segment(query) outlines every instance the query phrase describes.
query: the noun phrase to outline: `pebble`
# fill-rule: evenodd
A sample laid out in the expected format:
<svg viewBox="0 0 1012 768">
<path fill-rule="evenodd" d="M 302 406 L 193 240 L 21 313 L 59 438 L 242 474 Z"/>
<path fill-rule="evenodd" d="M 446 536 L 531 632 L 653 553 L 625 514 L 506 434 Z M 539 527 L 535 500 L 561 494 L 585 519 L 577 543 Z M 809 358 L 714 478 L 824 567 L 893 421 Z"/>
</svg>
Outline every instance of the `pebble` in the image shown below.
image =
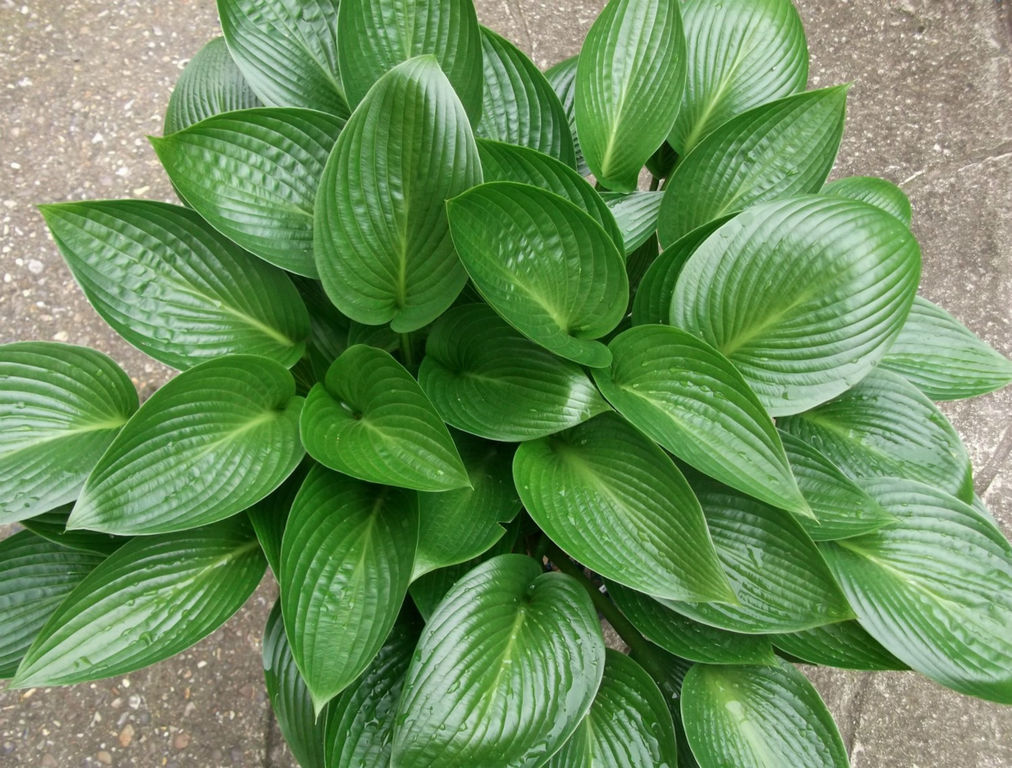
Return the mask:
<svg viewBox="0 0 1012 768">
<path fill-rule="evenodd" d="M 131 745 L 134 735 L 134 729 L 132 725 L 128 723 L 119 733 L 118 740 L 121 746 L 125 748 Z"/>
<path fill-rule="evenodd" d="M 59 768 L 59 764 L 55 758 L 49 753 L 45 753 L 42 757 L 40 763 L 41 768 Z"/>
<path fill-rule="evenodd" d="M 173 747 L 178 750 L 184 750 L 190 743 L 191 736 L 185 732 L 180 732 L 173 738 Z"/>
<path fill-rule="evenodd" d="M 98 761 L 104 765 L 112 765 L 113 760 L 112 755 L 108 751 L 102 750 L 97 753 L 96 758 Z"/>
</svg>

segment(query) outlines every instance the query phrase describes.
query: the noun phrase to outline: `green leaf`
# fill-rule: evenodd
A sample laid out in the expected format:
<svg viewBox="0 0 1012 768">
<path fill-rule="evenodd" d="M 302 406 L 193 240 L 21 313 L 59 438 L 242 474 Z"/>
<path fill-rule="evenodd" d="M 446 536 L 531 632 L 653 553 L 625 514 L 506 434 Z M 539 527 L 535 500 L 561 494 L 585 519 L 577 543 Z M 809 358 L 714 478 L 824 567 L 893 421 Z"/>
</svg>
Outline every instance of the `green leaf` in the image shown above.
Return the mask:
<svg viewBox="0 0 1012 768">
<path fill-rule="evenodd" d="M 481 27 L 484 74 L 483 106 L 480 120 L 475 127 L 475 135 L 498 141 L 532 148 L 561 161 L 569 167 L 575 167 L 576 161 L 572 135 L 566 113 L 552 86 L 527 56 L 511 43 L 487 28 Z"/>
<path fill-rule="evenodd" d="M 981 517 L 974 509 L 936 488 L 912 481 L 881 479 L 865 485 L 871 494 L 901 522 L 860 537 L 822 545 L 824 555 L 853 607 L 862 626 L 869 634 L 914 670 L 960 693 L 1012 705 L 1012 547 L 995 526 Z"/>
<path fill-rule="evenodd" d="M 339 0 L 300 0 L 296 4 L 271 0 L 216 0 L 224 36 L 233 59 L 253 90 L 266 105 L 319 109 L 345 118 L 349 112 L 338 67 L 337 22 Z"/>
<path fill-rule="evenodd" d="M 129 378 L 110 358 L 92 349 L 50 342 L 19 342 L 0 345 L 0 481 L 0 525 L 37 516 L 75 498 L 92 468 L 120 429 L 137 407 L 137 395 Z"/>
<path fill-rule="evenodd" d="M 296 665 L 285 633 L 280 600 L 277 600 L 270 614 L 264 630 L 262 655 L 266 689 L 270 703 L 282 735 L 294 758 L 302 768 L 324 768 L 324 719 L 317 721 L 308 689 Z"/>
<path fill-rule="evenodd" d="M 923 394 L 899 375 L 879 369 L 839 397 L 808 412 L 778 421 L 780 428 L 809 443 L 853 479 L 876 477 L 903 477 L 930 484 L 967 502 L 972 499 L 973 489 L 970 460 L 957 434 L 945 417 Z"/>
<path fill-rule="evenodd" d="M 73 504 L 68 504 L 38 516 L 20 521 L 21 525 L 41 537 L 61 547 L 105 555 L 110 554 L 128 540 L 124 537 L 84 530 L 65 530 Z"/>
<path fill-rule="evenodd" d="M 656 230 L 659 210 L 664 193 L 655 191 L 637 191 L 628 193 L 608 193 L 605 200 L 618 225 L 620 231 L 625 253 L 628 256 L 642 246 Z"/>
<path fill-rule="evenodd" d="M 323 285 L 334 304 L 351 319 L 370 325 L 389 323 L 397 333 L 410 332 L 429 324 L 450 306 L 468 279 L 456 256 L 449 234 L 444 201 L 481 182 L 481 167 L 468 120 L 448 80 L 433 57 L 427 56 L 407 61 L 380 78 L 340 135 L 324 172 L 315 210 L 316 260 Z"/>
<path fill-rule="evenodd" d="M 446 427 L 416 381 L 389 353 L 364 345 L 355 345 L 344 352 L 331 366 L 324 382 L 315 385 L 308 396 L 301 420 L 302 439 L 310 456 L 327 467 L 363 480 L 425 491 L 445 491 L 469 486 L 467 473 Z"/>
<path fill-rule="evenodd" d="M 575 167 L 582 176 L 588 176 L 590 172 L 578 140 L 575 118 L 575 83 L 579 56 L 573 56 L 552 66 L 545 72 L 545 76 L 551 85 L 562 105 L 567 117 L 575 148 L 576 162 Z"/>
<path fill-rule="evenodd" d="M 972 397 L 999 389 L 1012 382 L 1012 362 L 996 351 L 943 309 L 923 298 L 917 297 L 898 337 L 881 362 L 880 367 L 903 375 L 932 400 L 940 401 Z"/>
<path fill-rule="evenodd" d="M 851 669 L 872 670 L 904 670 L 909 668 L 885 649 L 864 630 L 857 621 L 851 620 L 821 626 L 799 632 L 774 635 L 770 638 L 776 647 L 803 661 L 813 664 Z"/>
<path fill-rule="evenodd" d="M 696 665 L 686 674 L 682 689 L 681 707 L 685 731 L 694 756 L 702 768 L 770 768 L 784 766 L 831 768 L 848 768 L 849 762 L 843 742 L 836 725 L 817 691 L 799 671 L 785 661 L 773 666 L 744 666 L 740 667 Z"/>
<path fill-rule="evenodd" d="M 280 572 L 281 547 L 284 530 L 295 498 L 313 464 L 311 459 L 306 458 L 286 479 L 275 491 L 248 509 L 246 512 L 272 572 L 276 578 Z"/>
<path fill-rule="evenodd" d="M 157 360 L 181 370 L 208 359 L 234 353 L 253 354 L 269 357 L 290 368 L 302 355 L 309 328 L 308 312 L 285 274 L 237 247 L 188 209 L 151 201 L 121 200 L 46 205 L 40 208 L 55 240 L 80 286 L 95 309 L 124 339 Z"/>
<path fill-rule="evenodd" d="M 662 245 L 671 244 L 701 225 L 761 202 L 820 191 L 835 161 L 843 131 L 848 86 L 838 86 L 790 96 L 752 109 L 729 120 L 707 136 L 677 165 L 667 184 L 659 215 L 659 237 Z"/>
<path fill-rule="evenodd" d="M 514 458 L 514 480 L 524 506 L 541 529 L 570 556 L 605 577 L 648 594 L 686 601 L 735 600 L 717 560 L 698 501 L 684 478 L 665 453 L 617 415 L 605 414 L 563 433 L 520 445 Z"/>
<path fill-rule="evenodd" d="M 599 389 L 616 409 L 646 435 L 691 466 L 721 482 L 771 504 L 799 514 L 812 515 L 793 477 L 777 432 L 754 393 L 729 360 L 707 344 L 681 329 L 660 325 L 642 325 L 623 332 L 608 345 L 612 353 L 612 368 L 593 371 Z"/>
<path fill-rule="evenodd" d="M 566 745 L 546 764 L 546 768 L 674 768 L 678 763 L 675 731 L 664 697 L 653 679 L 632 658 L 608 648 L 601 684 L 589 713 Z"/>
<path fill-rule="evenodd" d="M 325 113 L 293 108 L 262 108 L 215 116 L 166 137 L 150 139 L 172 183 L 183 198 L 213 227 L 242 247 L 278 267 L 314 278 L 317 274 L 313 254 L 313 215 L 315 198 L 326 161 L 345 121 Z"/>
<path fill-rule="evenodd" d="M 149 398 L 123 428 L 92 471 L 70 516 L 68 527 L 122 534 L 152 534 L 195 528 L 236 514 L 268 495 L 294 470 L 304 455 L 297 430 L 302 398 L 294 397 L 294 380 L 280 364 L 263 358 L 237 355 L 206 362 L 178 375 Z"/>
<path fill-rule="evenodd" d="M 790 0 L 729 0 L 719 3 L 708 0 L 689 0 L 682 8 L 688 57 L 686 86 L 681 108 L 668 141 L 683 157 L 706 135 L 735 115 L 761 104 L 804 90 L 808 73 L 808 52 L 801 20 Z"/>
<path fill-rule="evenodd" d="M 366 483 L 316 466 L 309 473 L 293 504 L 282 543 L 279 585 L 285 625 L 294 657 L 310 691 L 316 713 L 334 696 L 342 691 L 369 666 L 394 624 L 409 583 L 418 534 L 418 510 L 416 494 L 406 490 Z"/>
<path fill-rule="evenodd" d="M 608 583 L 608 593 L 624 615 L 646 639 L 681 658 L 697 662 L 713 664 L 755 664 L 760 665 L 773 663 L 774 657 L 769 639 L 764 636 L 734 633 L 694 621 L 665 607 L 648 596 L 617 584 Z"/>
<path fill-rule="evenodd" d="M 572 578 L 560 573 L 544 573 L 539 562 L 521 555 L 501 555 L 477 567 L 456 583 L 426 625 L 407 673 L 393 738 L 392 763 L 400 768 L 419 768 L 432 765 L 537 767 L 543 764 L 569 737 L 590 708 L 601 681 L 605 662 L 605 650 L 598 619 L 587 592 Z"/>
<path fill-rule="evenodd" d="M 216 114 L 257 107 L 262 105 L 247 83 L 232 58 L 223 37 L 215 37 L 205 44 L 185 66 L 171 94 L 166 111 L 163 130 L 165 134 L 173 133 Z"/>
<path fill-rule="evenodd" d="M 469 191 L 447 203 L 451 232 L 461 260 L 476 287 L 489 304 L 521 333 L 557 355 L 591 367 L 608 366 L 611 353 L 596 339 L 612 330 L 623 317 L 628 300 L 628 285 L 623 256 L 601 225 L 578 207 L 551 192 L 527 185 L 508 182 L 492 182 Z"/>
<path fill-rule="evenodd" d="M 737 366 L 772 417 L 800 413 L 840 394 L 869 373 L 886 352 L 899 333 L 914 297 L 920 273 L 920 248 L 907 227 L 878 208 L 859 202 L 826 197 L 808 196 L 754 206 L 721 227 L 694 252 L 680 273 L 671 302 L 671 322 L 715 346 Z"/>
<path fill-rule="evenodd" d="M 665 141 L 675 121 L 685 84 L 687 55 L 678 0 L 610 0 L 589 30 L 580 54 L 575 83 L 575 120 L 582 150 L 589 166 L 597 180 L 607 187 L 627 191 L 635 189 L 640 171 L 652 154 Z"/>
<path fill-rule="evenodd" d="M 11 678 L 36 635 L 63 600 L 105 557 L 100 554 L 64 548 L 29 531 L 22 531 L 0 541 L 0 621 L 4 629 L 0 637 L 0 679 Z"/>
<path fill-rule="evenodd" d="M 454 427 L 491 440 L 518 441 L 542 437 L 576 425 L 607 409 L 607 405 L 579 365 L 558 358 L 519 334 L 483 303 L 453 307 L 432 327 L 419 371 L 419 382 L 442 418 Z"/>
<path fill-rule="evenodd" d="M 16 688 L 66 685 L 129 673 L 179 653 L 214 631 L 242 606 L 263 577 L 265 563 L 251 530 L 241 517 L 210 526 L 177 533 L 132 539 L 101 563 L 68 595 L 45 625 L 24 658 L 10 686 Z"/>
<path fill-rule="evenodd" d="M 645 668 L 649 667 L 649 671 L 652 677 L 659 686 L 674 723 L 679 754 L 678 761 L 679 768 L 699 768 L 692 754 L 685 735 L 681 719 L 680 703 L 681 687 L 684 676 L 693 665 L 689 662 L 655 647 L 650 647 L 649 662 L 643 660 Z M 633 660 L 640 661 L 643 656 L 633 650 L 630 655 Z"/>
<path fill-rule="evenodd" d="M 852 176 L 836 180 L 825 185 L 822 190 L 822 194 L 862 201 L 880 208 L 890 213 L 906 225 L 910 227 L 912 214 L 910 202 L 903 191 L 893 183 L 880 178 L 864 176 Z"/>
<path fill-rule="evenodd" d="M 423 55 L 434 55 L 463 105 L 472 124 L 477 124 L 481 115 L 483 89 L 482 46 L 475 8 L 471 0 L 341 0 L 337 24 L 340 37 L 355 44 L 339 47 L 342 77 L 349 101 L 353 107 L 361 102 L 370 88 L 387 72 L 409 59 Z"/>
</svg>

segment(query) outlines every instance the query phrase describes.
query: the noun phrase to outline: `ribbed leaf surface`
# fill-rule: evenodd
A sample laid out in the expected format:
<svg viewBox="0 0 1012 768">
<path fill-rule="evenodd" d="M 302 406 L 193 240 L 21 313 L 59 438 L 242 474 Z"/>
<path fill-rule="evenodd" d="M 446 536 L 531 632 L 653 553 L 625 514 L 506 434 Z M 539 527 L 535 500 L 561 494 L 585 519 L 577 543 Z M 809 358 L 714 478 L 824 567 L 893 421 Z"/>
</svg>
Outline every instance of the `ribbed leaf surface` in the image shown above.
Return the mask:
<svg viewBox="0 0 1012 768">
<path fill-rule="evenodd" d="M 663 192 L 651 191 L 637 191 L 624 194 L 611 194 L 606 197 L 607 204 L 620 230 L 625 252 L 627 256 L 644 244 L 656 230 L 658 215 L 663 196 Z"/>
<path fill-rule="evenodd" d="M 776 647 L 803 661 L 814 664 L 851 669 L 872 670 L 901 670 L 909 668 L 872 638 L 857 621 L 851 620 L 821 626 L 798 632 L 774 635 L 770 638 Z"/>
<path fill-rule="evenodd" d="M 128 540 L 127 538 L 104 533 L 75 529 L 67 530 L 66 527 L 73 504 L 67 504 L 38 516 L 20 521 L 21 525 L 39 536 L 61 547 L 105 555 L 110 554 Z"/>
<path fill-rule="evenodd" d="M 576 168 L 582 176 L 588 176 L 590 172 L 578 140 L 575 118 L 575 82 L 579 56 L 572 56 L 550 67 L 545 73 L 546 78 L 559 98 L 567 117 L 574 143 L 576 158 Z"/>
<path fill-rule="evenodd" d="M 893 183 L 880 178 L 864 176 L 852 176 L 836 180 L 825 185 L 822 190 L 822 194 L 862 201 L 880 208 L 892 214 L 907 226 L 911 223 L 912 212 L 909 200 L 903 191 Z"/>
<path fill-rule="evenodd" d="M 280 572 L 280 563 L 282 538 L 293 503 L 298 491 L 301 487 L 309 470 L 313 465 L 312 460 L 307 457 L 276 490 L 246 511 L 248 517 L 273 574 L 277 578 Z"/>
</svg>

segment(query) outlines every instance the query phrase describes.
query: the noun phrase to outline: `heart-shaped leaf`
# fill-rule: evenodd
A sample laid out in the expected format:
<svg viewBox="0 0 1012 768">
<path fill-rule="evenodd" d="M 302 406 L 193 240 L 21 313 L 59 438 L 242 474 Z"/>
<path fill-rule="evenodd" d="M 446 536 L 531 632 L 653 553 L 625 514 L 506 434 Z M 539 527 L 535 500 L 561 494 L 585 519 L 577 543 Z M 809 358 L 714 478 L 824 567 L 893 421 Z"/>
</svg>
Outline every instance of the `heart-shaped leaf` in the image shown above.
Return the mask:
<svg viewBox="0 0 1012 768">
<path fill-rule="evenodd" d="M 351 319 L 370 325 L 389 323 L 398 334 L 413 331 L 435 320 L 455 299 L 468 279 L 453 250 L 443 201 L 481 182 L 481 167 L 468 120 L 450 84 L 432 55 L 408 60 L 380 78 L 340 135 L 324 172 L 315 206 L 315 247 L 317 266 L 326 292 L 337 307 Z"/>
<path fill-rule="evenodd" d="M 582 151 L 593 174 L 605 186 L 622 191 L 635 189 L 640 170 L 657 148 L 665 141 L 674 123 L 685 86 L 687 55 L 678 0 L 610 0 L 589 30 L 580 53 L 575 84 L 575 118 Z"/>
<path fill-rule="evenodd" d="M 671 302 L 671 322 L 717 347 L 741 371 L 771 416 L 799 413 L 840 394 L 871 371 L 899 333 L 914 297 L 920 272 L 920 250 L 909 229 L 892 216 L 868 204 L 831 197 L 809 196 L 754 206 L 721 227 L 694 252 L 680 273 Z"/>
<path fill-rule="evenodd" d="M 790 0 L 730 0 L 718 3 L 707 0 L 690 0 L 682 6 L 688 60 L 686 85 L 682 105 L 668 141 L 680 155 L 684 156 L 705 136 L 735 115 L 766 102 L 801 91 L 805 88 L 808 72 L 808 51 L 801 19 Z"/>
<path fill-rule="evenodd" d="M 699 504 L 681 473 L 660 449 L 617 415 L 607 413 L 563 433 L 520 445 L 514 458 L 514 480 L 524 506 L 541 529 L 569 555 L 607 578 L 652 595 L 691 601 L 734 600 L 713 548 Z"/>
<path fill-rule="evenodd" d="M 308 395 L 301 422 L 302 439 L 308 453 L 321 464 L 359 479 L 425 491 L 445 491 L 469 486 L 467 473 L 446 427 L 416 381 L 388 352 L 365 345 L 355 345 L 344 352 L 331 366 L 324 382 L 316 384 Z"/>
<path fill-rule="evenodd" d="M 872 638 L 857 621 L 851 620 L 821 626 L 799 632 L 774 635 L 770 638 L 776 647 L 803 661 L 813 664 L 851 669 L 872 670 L 903 670 L 909 668 Z"/>
<path fill-rule="evenodd" d="M 667 182 L 659 215 L 658 235 L 662 246 L 670 244 L 702 225 L 760 202 L 820 191 L 835 161 L 843 131 L 848 86 L 837 86 L 790 96 L 752 109 L 729 120 L 707 136 L 678 164 Z"/>
<path fill-rule="evenodd" d="M 611 353 L 596 339 L 612 330 L 623 317 L 628 301 L 628 285 L 623 256 L 601 225 L 581 209 L 551 192 L 527 185 L 508 182 L 493 182 L 476 187 L 447 203 L 451 234 L 460 258 L 478 291 L 498 313 L 526 336 L 559 356 L 593 367 L 608 366 Z"/>
<path fill-rule="evenodd" d="M 347 116 L 349 111 L 338 67 L 337 20 L 339 0 L 302 0 L 295 4 L 270 0 L 216 0 L 222 27 L 232 57 L 252 89 L 266 105 L 318 109 L 340 116 Z"/>
<path fill-rule="evenodd" d="M 153 358 L 181 370 L 208 359 L 234 353 L 253 354 L 269 357 L 290 368 L 302 355 L 309 330 L 308 312 L 285 274 L 237 247 L 188 209 L 151 201 L 122 200 L 81 202 L 42 206 L 40 210 L 73 274 L 94 308 L 123 338 Z"/>
<path fill-rule="evenodd" d="M 627 256 L 644 244 L 656 230 L 659 211 L 664 193 L 656 191 L 637 191 L 628 193 L 611 193 L 605 196 L 606 203 L 614 216 L 620 231 L 625 252 Z"/>
<path fill-rule="evenodd" d="M 931 486 L 911 481 L 883 479 L 866 484 L 871 495 L 901 522 L 866 535 L 822 545 L 824 555 L 866 631 L 910 667 L 941 684 L 965 694 L 1012 705 L 1012 547 L 998 529 L 965 504 Z"/>
<path fill-rule="evenodd" d="M 279 364 L 263 358 L 237 355 L 209 361 L 178 375 L 148 399 L 117 436 L 89 476 L 69 519 L 68 527 L 122 534 L 149 534 L 188 529 L 220 520 L 242 511 L 269 494 L 294 470 L 304 455 L 297 428 L 303 398 L 296 397 L 293 376 Z"/>
<path fill-rule="evenodd" d="M 578 140 L 575 119 L 575 96 L 576 90 L 575 83 L 579 56 L 572 56 L 550 67 L 545 73 L 546 78 L 559 98 L 567 117 L 575 147 L 576 163 L 575 167 L 582 176 L 588 176 L 590 172 Z"/>
<path fill-rule="evenodd" d="M 120 429 L 137 407 L 137 395 L 129 378 L 110 358 L 94 350 L 51 342 L 19 342 L 0 345 L 0 458 L 0 525 L 37 516 L 75 498 L 92 468 Z"/>
<path fill-rule="evenodd" d="M 419 382 L 443 419 L 454 427 L 492 440 L 519 441 L 542 437 L 576 425 L 607 409 L 607 405 L 584 372 L 572 362 L 561 360 L 521 335 L 484 304 L 469 304 L 452 308 L 433 326 L 427 340 L 426 353 L 419 370 Z"/>
<path fill-rule="evenodd" d="M 801 514 L 812 515 L 795 482 L 779 436 L 754 393 L 729 360 L 705 342 L 675 327 L 643 324 L 623 332 L 608 344 L 613 356 L 611 368 L 594 370 L 594 379 L 609 402 L 636 427 L 671 453 L 705 474 L 768 503 Z"/>
<path fill-rule="evenodd" d="M 68 504 L 36 517 L 20 521 L 21 525 L 41 537 L 61 547 L 99 554 L 104 556 L 110 554 L 126 542 L 128 538 L 102 533 L 77 529 L 67 530 L 66 527 L 73 504 Z"/>
<path fill-rule="evenodd" d="M 481 115 L 483 83 L 480 29 L 472 0 L 341 0 L 337 23 L 340 39 L 354 43 L 342 45 L 339 50 L 342 77 L 349 101 L 353 107 L 361 102 L 369 90 L 385 73 L 411 58 L 424 55 L 434 55 L 459 97 L 472 123 L 477 124 Z"/>
<path fill-rule="evenodd" d="M 315 198 L 326 161 L 345 121 L 326 113 L 292 108 L 262 108 L 215 116 L 163 138 L 150 139 L 172 183 L 183 198 L 212 226 L 248 251 L 281 268 L 314 278 L 317 274 L 313 253 L 313 215 Z"/>
<path fill-rule="evenodd" d="M 404 768 L 438 765 L 508 765 L 517 768 L 534 768 L 541 765 L 566 741 L 589 710 L 601 680 L 605 662 L 605 649 L 598 619 L 588 594 L 573 578 L 560 573 L 544 573 L 539 562 L 521 555 L 501 555 L 476 567 L 454 585 L 426 625 L 406 676 L 393 741 L 392 764 Z"/>
<path fill-rule="evenodd" d="M 129 673 L 175 655 L 214 631 L 244 604 L 264 575 L 265 563 L 253 533 L 242 518 L 234 518 L 212 526 L 129 541 L 91 571 L 67 597 L 49 619 L 26 654 L 10 686 L 14 688 L 66 685 Z"/>
<path fill-rule="evenodd" d="M 696 665 L 686 674 L 682 687 L 681 707 L 683 724 L 694 756 L 702 768 L 797 766 L 828 768 L 848 768 L 849 762 L 843 742 L 836 725 L 817 691 L 798 670 L 786 662 L 781 661 L 771 666 L 718 666 Z"/>
<path fill-rule="evenodd" d="M 366 483 L 316 466 L 309 473 L 293 504 L 282 542 L 279 585 L 285 625 L 294 658 L 308 686 L 316 713 L 363 672 L 377 653 L 394 624 L 409 583 L 418 534 L 417 498 L 411 491 Z"/>
<path fill-rule="evenodd" d="M 911 224 L 912 212 L 909 200 L 903 191 L 893 183 L 880 178 L 864 176 L 852 176 L 836 180 L 825 185 L 822 190 L 822 194 L 862 201 L 880 208 L 892 214 L 907 226 Z"/>
</svg>

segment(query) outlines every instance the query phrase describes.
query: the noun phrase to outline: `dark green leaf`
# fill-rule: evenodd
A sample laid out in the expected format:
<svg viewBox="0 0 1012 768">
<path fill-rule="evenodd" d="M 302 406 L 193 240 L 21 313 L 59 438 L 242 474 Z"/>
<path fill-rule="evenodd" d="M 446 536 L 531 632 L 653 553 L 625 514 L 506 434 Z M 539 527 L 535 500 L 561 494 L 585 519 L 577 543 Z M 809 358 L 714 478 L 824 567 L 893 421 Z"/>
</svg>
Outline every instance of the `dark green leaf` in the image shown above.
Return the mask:
<svg viewBox="0 0 1012 768">
<path fill-rule="evenodd" d="M 656 230 L 659 210 L 663 196 L 663 192 L 651 191 L 638 191 L 624 194 L 608 194 L 605 199 L 619 228 L 626 255 L 628 256 L 645 243 Z"/>
<path fill-rule="evenodd" d="M 20 521 L 25 528 L 61 547 L 105 555 L 110 554 L 128 540 L 126 538 L 103 533 L 84 530 L 65 530 L 73 504 L 68 504 L 33 518 Z"/>
<path fill-rule="evenodd" d="M 590 174 L 577 137 L 575 118 L 575 81 L 579 56 L 573 56 L 550 67 L 545 73 L 546 78 L 559 98 L 567 117 L 574 143 L 576 158 L 576 168 L 583 177 Z"/>
<path fill-rule="evenodd" d="M 821 626 L 793 633 L 773 635 L 771 639 L 776 647 L 806 662 L 819 665 L 861 670 L 903 670 L 909 668 L 885 649 L 864 630 L 857 621 L 851 620 Z"/>
<path fill-rule="evenodd" d="M 910 203 L 904 192 L 897 186 L 883 179 L 865 176 L 852 176 L 839 179 L 825 185 L 822 190 L 823 194 L 862 201 L 878 207 L 892 214 L 906 225 L 910 226 L 912 213 Z"/>
<path fill-rule="evenodd" d="M 659 687 L 674 723 L 678 748 L 678 768 L 700 768 L 693 756 L 687 741 L 681 719 L 680 702 L 681 687 L 684 676 L 692 666 L 690 662 L 665 652 L 659 648 L 651 647 L 649 662 L 641 661 L 642 655 L 634 651 L 630 655 L 633 659 L 649 666 L 649 672 Z"/>
<path fill-rule="evenodd" d="M 313 464 L 311 459 L 306 458 L 275 491 L 251 507 L 246 512 L 272 572 L 277 577 L 280 572 L 280 560 L 283 535 L 294 500 L 309 470 Z"/>
</svg>

